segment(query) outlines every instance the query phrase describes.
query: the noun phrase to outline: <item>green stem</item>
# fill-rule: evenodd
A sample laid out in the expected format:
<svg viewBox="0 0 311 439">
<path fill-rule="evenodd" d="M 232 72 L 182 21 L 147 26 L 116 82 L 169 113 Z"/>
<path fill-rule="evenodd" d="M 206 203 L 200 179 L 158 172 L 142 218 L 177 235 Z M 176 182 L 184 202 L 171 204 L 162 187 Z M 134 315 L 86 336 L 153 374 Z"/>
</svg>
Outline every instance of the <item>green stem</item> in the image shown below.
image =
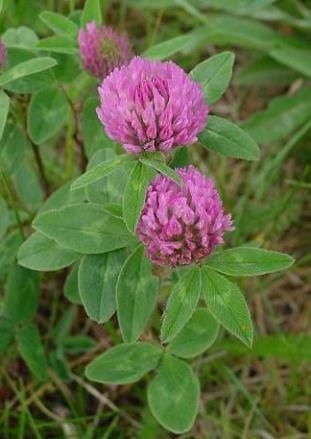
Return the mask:
<svg viewBox="0 0 311 439">
<path fill-rule="evenodd" d="M 10 203 L 15 215 L 16 221 L 17 224 L 21 234 L 22 240 L 25 240 L 25 236 L 21 219 L 20 218 L 19 213 L 16 207 L 13 195 L 10 189 L 10 187 L 5 174 L 4 171 L 0 165 L 0 176 L 2 181 Z"/>
<path fill-rule="evenodd" d="M 38 146 L 33 143 L 29 137 L 30 136 L 27 136 L 32 148 L 39 172 L 42 185 L 47 197 L 50 193 L 49 183 L 46 176 L 44 167 L 40 152 Z"/>
<path fill-rule="evenodd" d="M 48 9 L 52 11 L 56 10 L 55 9 L 55 7 L 54 0 L 49 0 L 48 3 Z"/>
<path fill-rule="evenodd" d="M 14 110 L 14 115 L 16 120 L 18 124 L 20 123 L 23 127 L 24 134 L 27 140 L 31 146 L 34 156 L 38 169 L 40 177 L 41 183 L 47 197 L 50 193 L 50 189 L 48 180 L 46 176 L 44 166 L 38 146 L 33 143 L 29 135 L 27 127 L 27 109 L 26 104 L 29 103 L 28 97 L 26 101 L 21 101 L 18 99 L 16 99 L 17 104 Z"/>
<path fill-rule="evenodd" d="M 242 232 L 243 234 L 242 225 L 243 219 L 247 205 L 250 200 L 253 193 L 253 189 L 252 180 L 256 166 L 257 166 L 254 161 L 250 167 L 250 168 L 245 184 L 244 194 L 239 201 L 239 205 L 236 212 L 234 224 L 235 226 L 235 230 L 233 236 L 233 245 L 238 245 L 242 240 Z"/>
<path fill-rule="evenodd" d="M 150 37 L 148 38 L 148 42 L 147 46 L 148 48 L 153 45 L 155 39 L 158 32 L 160 28 L 164 13 L 164 7 L 162 6 L 159 10 L 158 15 L 157 15 L 153 30 L 151 33 Z"/>
<path fill-rule="evenodd" d="M 69 0 L 69 12 L 70 14 L 74 12 L 75 8 L 75 0 Z"/>
<path fill-rule="evenodd" d="M 85 153 L 83 140 L 81 138 L 80 133 L 80 129 L 79 116 L 78 111 L 74 104 L 74 103 L 67 92 L 63 86 L 62 90 L 71 108 L 74 119 L 75 125 L 75 129 L 73 133 L 73 137 L 80 150 L 80 168 L 82 172 L 84 172 L 86 168 L 87 164 L 87 158 Z"/>
<path fill-rule="evenodd" d="M 282 168 L 282 164 L 288 155 L 302 137 L 308 132 L 311 127 L 311 121 L 309 120 L 296 132 L 293 135 L 284 146 L 272 160 L 267 165 L 263 170 L 258 179 L 255 183 L 257 190 L 257 198 L 262 199 L 266 194 L 278 175 L 278 174 Z"/>
<path fill-rule="evenodd" d="M 73 162 L 74 142 L 73 141 L 74 129 L 74 125 L 73 120 L 74 116 L 71 111 L 68 114 L 67 132 L 66 135 L 65 157 L 65 164 L 64 179 L 65 181 L 69 180 L 72 176 Z"/>
<path fill-rule="evenodd" d="M 119 9 L 119 20 L 118 27 L 121 29 L 125 28 L 124 27 L 126 14 L 127 12 L 127 0 L 122 0 Z"/>
</svg>

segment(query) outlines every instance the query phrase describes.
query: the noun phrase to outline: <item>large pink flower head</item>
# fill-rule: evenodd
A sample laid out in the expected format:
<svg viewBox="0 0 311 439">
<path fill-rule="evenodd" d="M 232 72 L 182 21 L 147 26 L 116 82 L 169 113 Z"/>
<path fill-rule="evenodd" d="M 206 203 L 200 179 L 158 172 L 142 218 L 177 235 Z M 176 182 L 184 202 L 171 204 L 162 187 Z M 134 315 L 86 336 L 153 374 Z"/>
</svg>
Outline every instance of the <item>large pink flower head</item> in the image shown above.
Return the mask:
<svg viewBox="0 0 311 439">
<path fill-rule="evenodd" d="M 0 68 L 1 70 L 4 66 L 6 59 L 6 50 L 4 45 L 2 41 L 0 39 Z"/>
<path fill-rule="evenodd" d="M 132 54 L 128 40 L 125 36 L 118 33 L 111 28 L 106 26 L 97 28 L 95 21 L 87 24 L 87 30 L 80 29 L 78 39 L 80 54 L 83 64 L 84 69 L 94 76 L 102 80 L 106 76 L 111 73 L 114 68 L 126 64 L 130 61 Z"/>
<path fill-rule="evenodd" d="M 101 104 L 97 111 L 100 120 L 105 127 L 107 134 L 114 140 L 122 144 L 126 151 L 136 154 L 146 151 L 159 151 L 168 152 L 180 145 L 186 145 L 194 143 L 197 139 L 197 135 L 205 126 L 208 110 L 200 84 L 193 81 L 181 68 L 171 61 L 167 62 L 153 61 L 136 56 L 128 65 L 114 70 L 103 82 L 99 89 Z"/>
<path fill-rule="evenodd" d="M 221 199 L 213 181 L 202 174 L 193 165 L 186 168 L 180 168 L 176 170 L 183 180 L 181 187 L 168 178 L 159 174 L 149 186 L 144 207 L 138 224 L 137 231 L 140 240 L 145 244 L 147 255 L 155 264 L 173 267 L 194 263 L 198 263 L 211 253 L 215 246 L 223 242 L 224 232 L 233 229 L 230 213 L 225 215 Z"/>
</svg>

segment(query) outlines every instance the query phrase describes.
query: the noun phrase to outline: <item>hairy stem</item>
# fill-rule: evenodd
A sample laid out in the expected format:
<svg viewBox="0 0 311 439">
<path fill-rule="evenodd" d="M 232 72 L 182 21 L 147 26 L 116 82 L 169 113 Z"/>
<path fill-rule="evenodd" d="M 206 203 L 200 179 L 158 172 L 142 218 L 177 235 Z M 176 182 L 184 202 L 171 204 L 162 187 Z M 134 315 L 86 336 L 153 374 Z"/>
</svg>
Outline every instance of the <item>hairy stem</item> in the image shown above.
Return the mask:
<svg viewBox="0 0 311 439">
<path fill-rule="evenodd" d="M 62 89 L 67 100 L 71 108 L 75 123 L 75 129 L 73 135 L 73 137 L 80 150 L 80 168 L 82 172 L 84 172 L 86 168 L 87 164 L 87 159 L 84 148 L 84 144 L 80 133 L 79 112 L 72 100 L 65 89 L 63 87 Z"/>
<path fill-rule="evenodd" d="M 14 211 L 15 218 L 22 238 L 24 241 L 25 237 L 25 236 L 21 219 L 17 208 L 15 203 L 14 198 L 12 193 L 6 176 L 4 171 L 0 165 L 0 175 L 4 188 L 7 193 L 8 198 L 13 211 Z"/>
<path fill-rule="evenodd" d="M 68 112 L 68 120 L 66 137 L 65 154 L 65 162 L 64 179 L 65 181 L 69 180 L 72 176 L 73 164 L 73 155 L 74 151 L 73 136 L 74 135 L 73 131 L 74 129 L 73 116 L 72 112 Z"/>
<path fill-rule="evenodd" d="M 42 159 L 38 146 L 33 143 L 29 137 L 28 138 L 28 139 L 31 145 L 34 155 L 37 166 L 39 171 L 41 182 L 47 197 L 50 193 L 50 189 L 48 180 L 46 176 L 44 167 Z"/>
</svg>

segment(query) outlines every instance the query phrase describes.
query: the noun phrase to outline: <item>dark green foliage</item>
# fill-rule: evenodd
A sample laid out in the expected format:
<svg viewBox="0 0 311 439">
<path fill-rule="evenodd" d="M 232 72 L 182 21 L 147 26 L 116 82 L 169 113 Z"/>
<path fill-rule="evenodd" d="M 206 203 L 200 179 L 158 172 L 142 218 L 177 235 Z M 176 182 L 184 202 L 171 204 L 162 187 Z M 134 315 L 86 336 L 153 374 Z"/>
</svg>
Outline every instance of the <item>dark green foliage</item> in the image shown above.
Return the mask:
<svg viewBox="0 0 311 439">
<path fill-rule="evenodd" d="M 308 263 L 307 193 L 310 189 L 309 142 L 311 123 L 310 6 L 307 1 L 279 0 L 127 0 L 45 1 L 0 0 L 0 37 L 6 47 L 6 62 L 0 72 L 0 401 L 0 438 L 85 437 L 89 439 L 114 437 L 165 438 L 172 432 L 193 437 L 307 437 L 310 432 L 310 361 Z M 135 54 L 158 60 L 173 60 L 188 72 L 193 80 L 200 82 L 210 111 L 205 129 L 198 135 L 198 144 L 176 148 L 171 156 L 147 152 L 137 157 L 129 154 L 108 137 L 97 117 L 99 82 L 83 71 L 77 41 L 79 29 L 94 20 L 128 34 Z M 150 180 L 159 173 L 182 185 L 181 179 L 174 169 L 193 164 L 215 181 L 227 211 L 233 214 L 235 230 L 224 237 L 224 250 L 221 246 L 200 265 L 174 269 L 152 266 L 135 234 Z"/>
</svg>

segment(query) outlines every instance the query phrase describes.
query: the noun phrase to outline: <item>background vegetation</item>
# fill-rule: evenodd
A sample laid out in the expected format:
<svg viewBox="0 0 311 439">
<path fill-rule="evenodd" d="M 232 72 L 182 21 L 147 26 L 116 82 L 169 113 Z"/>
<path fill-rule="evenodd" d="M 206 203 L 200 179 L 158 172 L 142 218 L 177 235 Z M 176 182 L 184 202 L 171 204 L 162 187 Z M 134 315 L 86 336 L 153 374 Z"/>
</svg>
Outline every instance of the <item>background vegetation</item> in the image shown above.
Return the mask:
<svg viewBox="0 0 311 439">
<path fill-rule="evenodd" d="M 182 437 L 209 438 L 308 438 L 311 434 L 311 379 L 310 288 L 308 202 L 310 167 L 311 92 L 310 88 L 311 64 L 310 38 L 311 14 L 307 2 L 292 0 L 126 0 L 120 1 L 106 0 L 101 2 L 105 23 L 127 32 L 137 53 L 171 58 L 188 71 L 209 56 L 228 49 L 235 53 L 232 83 L 220 101 L 210 107 L 211 113 L 236 121 L 261 145 L 261 159 L 255 163 L 225 158 L 198 148 L 191 149 L 192 159 L 199 168 L 215 177 L 228 210 L 233 213 L 237 230 L 230 237 L 232 245 L 250 242 L 289 253 L 298 261 L 290 272 L 242 281 L 255 324 L 256 338 L 254 347 L 251 351 L 224 334 L 209 351 L 195 361 L 194 366 L 200 377 L 202 393 L 199 415 L 192 431 Z M 104 326 L 90 321 L 78 303 L 76 269 L 41 275 L 39 300 L 35 299 L 29 312 L 31 323 L 24 332 L 15 332 L 0 319 L 0 407 L 0 436 L 4 438 L 60 438 L 163 438 L 171 436 L 159 427 L 147 409 L 143 382 L 122 387 L 96 385 L 87 381 L 83 373 L 85 365 L 99 353 L 122 339 L 113 320 Z M 72 48 L 63 40 L 47 48 L 42 39 L 39 46 L 46 56 L 48 48 L 60 64 L 52 69 L 60 89 L 51 96 L 45 95 L 38 106 L 30 93 L 39 93 L 52 81 L 48 72 L 41 72 L 34 77 L 11 83 L 5 90 L 12 98 L 10 115 L 0 147 L 1 180 L 0 185 L 0 300 L 16 290 L 21 304 L 27 306 L 24 295 L 29 290 L 15 264 L 17 250 L 24 235 L 29 235 L 31 221 L 39 209 L 47 209 L 46 197 L 55 190 L 67 184 L 50 203 L 56 205 L 69 196 L 68 183 L 84 169 L 88 160 L 103 141 L 101 128 L 94 116 L 95 99 L 88 99 L 97 82 L 81 71 Z M 40 39 L 52 35 L 40 14 L 46 9 L 69 15 L 76 23 L 84 2 L 76 0 L 5 0 L 0 18 L 0 33 L 8 49 L 9 65 L 28 59 Z M 33 274 L 34 295 L 38 293 L 39 276 Z M 162 294 L 165 303 L 167 291 L 165 287 Z"/>
</svg>

